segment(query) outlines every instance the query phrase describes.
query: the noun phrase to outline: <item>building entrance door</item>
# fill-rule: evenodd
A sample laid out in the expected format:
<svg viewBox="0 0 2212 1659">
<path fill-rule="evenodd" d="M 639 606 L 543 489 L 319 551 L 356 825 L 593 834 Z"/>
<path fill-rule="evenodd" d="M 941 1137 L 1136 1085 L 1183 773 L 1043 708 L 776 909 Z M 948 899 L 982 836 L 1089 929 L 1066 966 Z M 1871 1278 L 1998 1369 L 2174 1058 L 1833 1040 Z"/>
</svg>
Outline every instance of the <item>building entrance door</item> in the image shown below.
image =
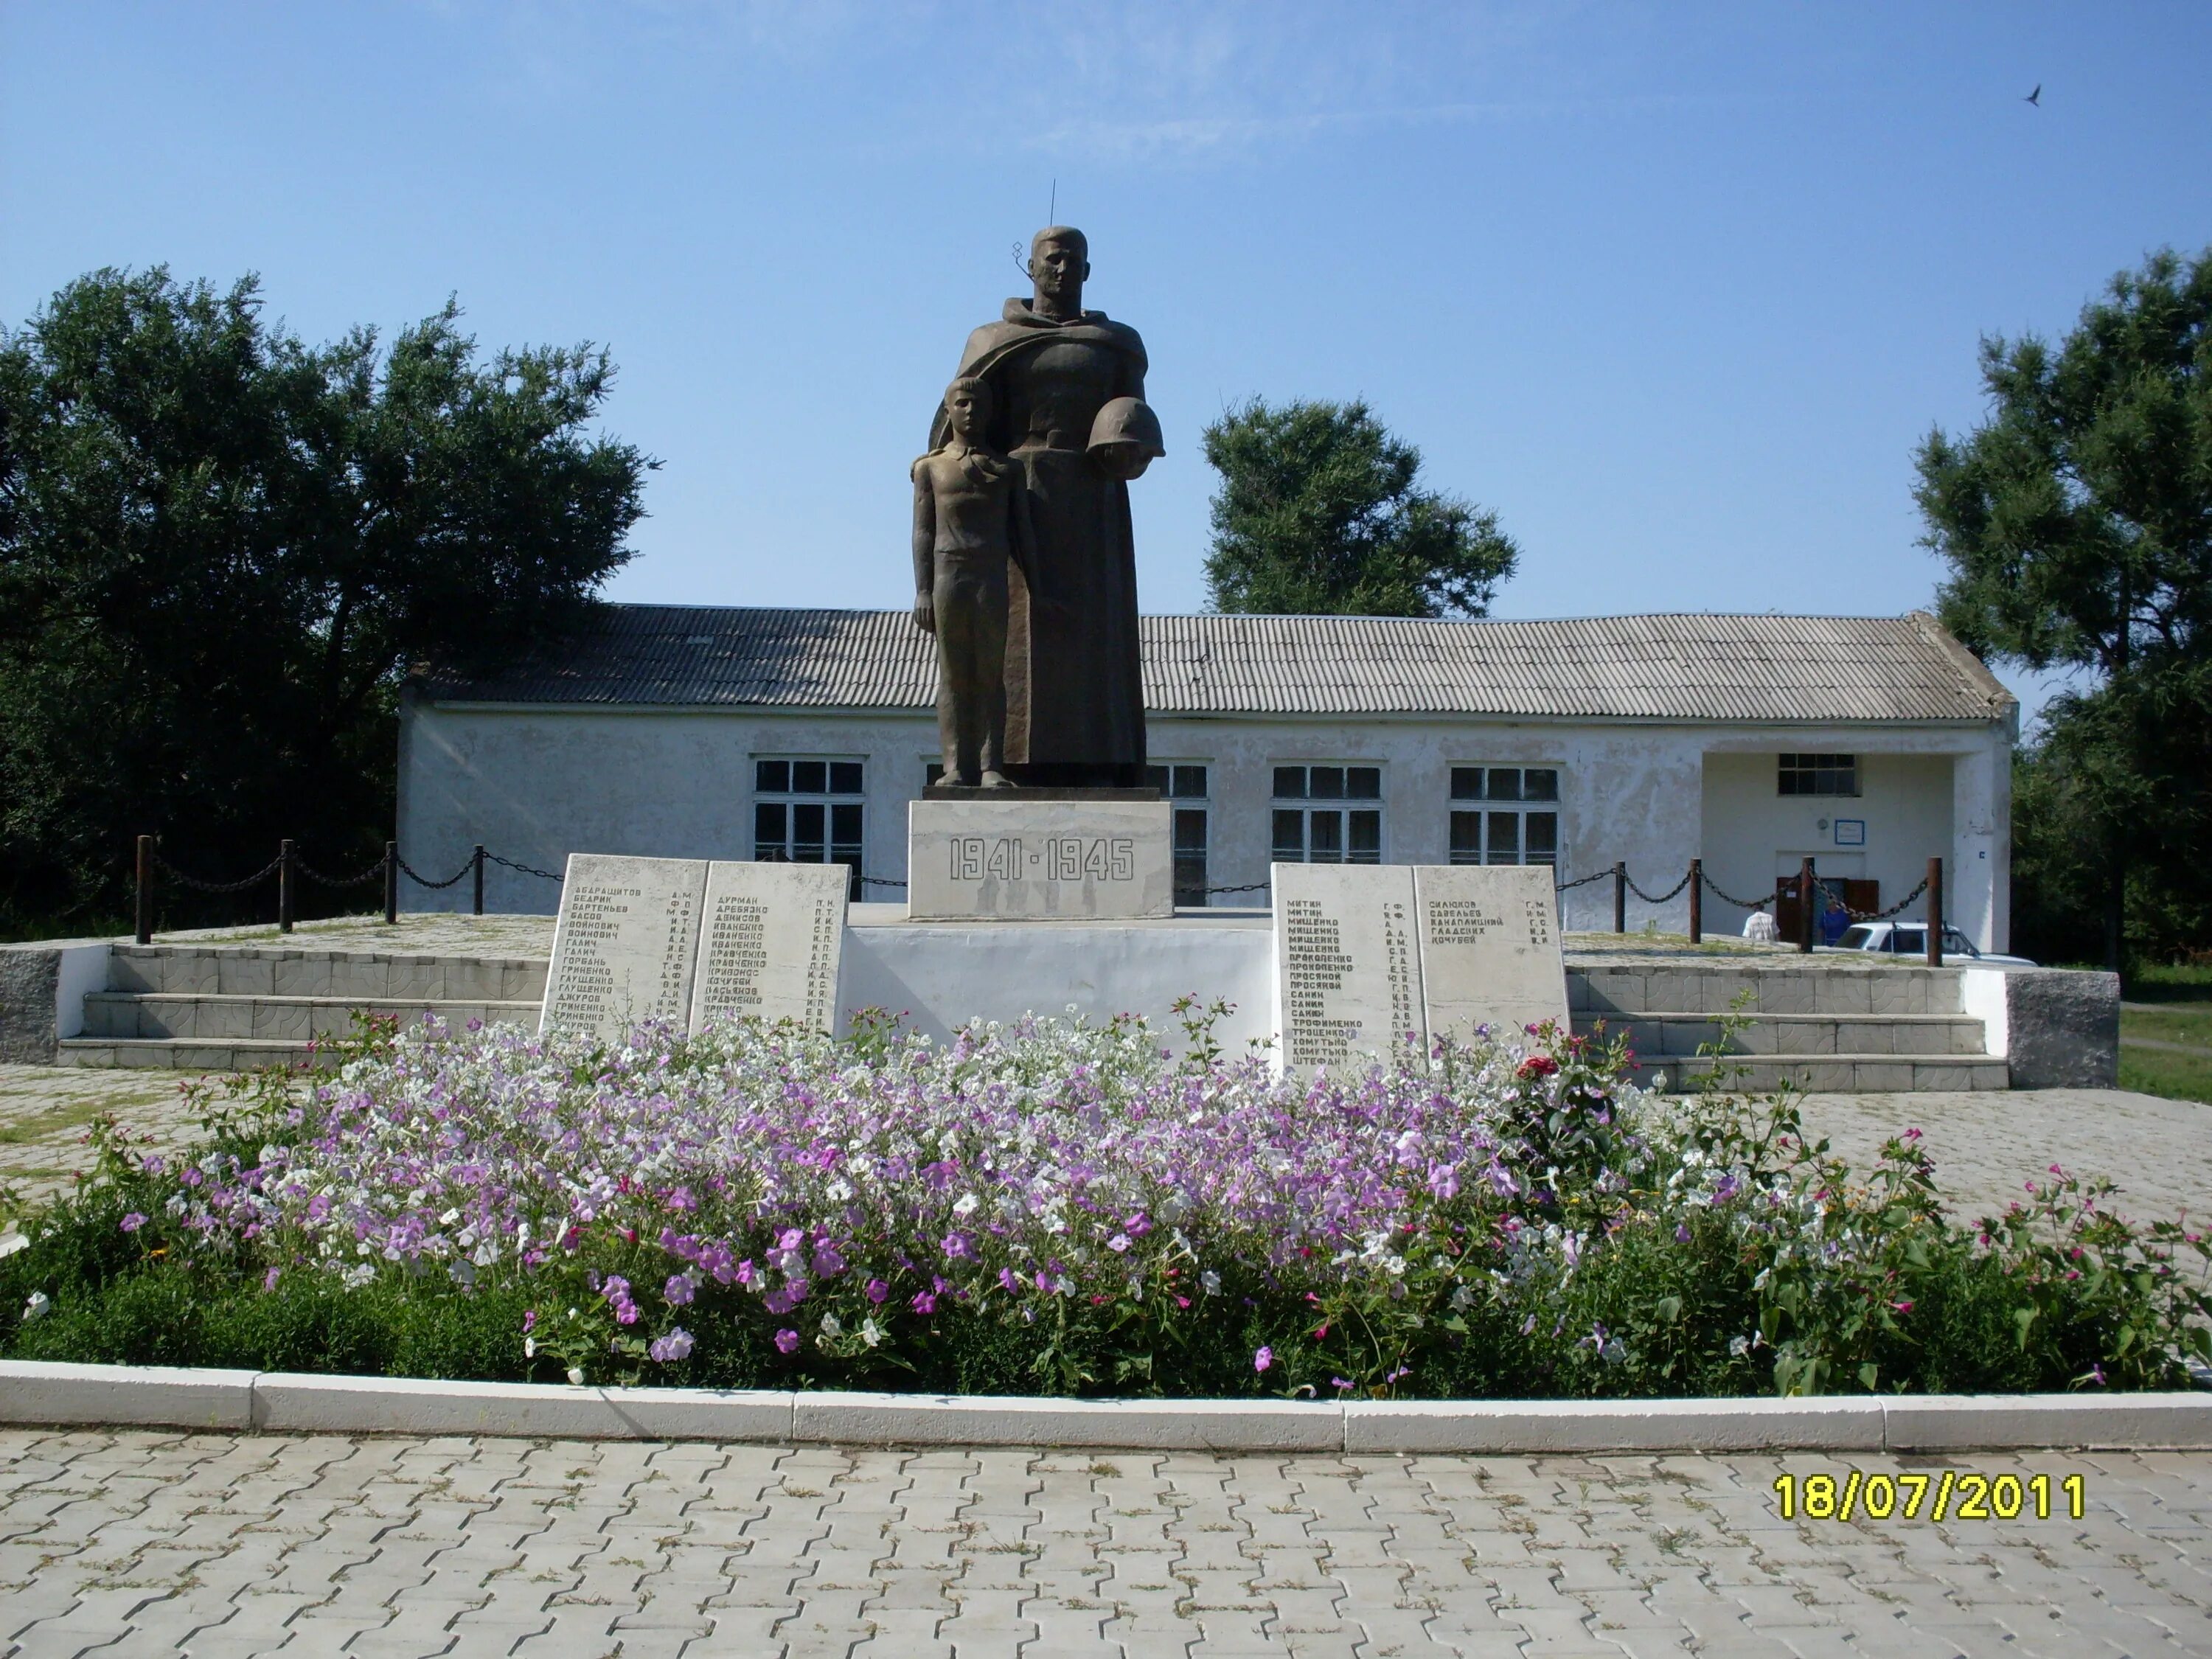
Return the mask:
<svg viewBox="0 0 2212 1659">
<path fill-rule="evenodd" d="M 1864 855 L 1778 851 L 1776 857 L 1777 900 L 1775 912 L 1778 932 L 1784 943 L 1799 939 L 1801 908 L 1796 888 L 1803 858 L 1814 857 L 1815 871 L 1831 900 L 1839 897 L 1848 911 L 1872 912 L 1881 908 L 1879 881 L 1864 878 Z M 1823 918 L 1815 939 L 1821 944 L 1833 944 L 1849 925 L 1849 917 L 1831 908 Z"/>
</svg>

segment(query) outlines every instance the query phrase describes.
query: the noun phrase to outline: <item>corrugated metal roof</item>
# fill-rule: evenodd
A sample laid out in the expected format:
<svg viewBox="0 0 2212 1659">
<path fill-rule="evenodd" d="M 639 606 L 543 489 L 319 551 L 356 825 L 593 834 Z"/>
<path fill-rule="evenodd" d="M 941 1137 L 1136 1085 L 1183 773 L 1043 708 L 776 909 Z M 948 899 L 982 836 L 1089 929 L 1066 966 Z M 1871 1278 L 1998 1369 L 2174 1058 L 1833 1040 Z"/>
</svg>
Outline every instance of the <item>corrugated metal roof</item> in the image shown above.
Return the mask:
<svg viewBox="0 0 2212 1659">
<path fill-rule="evenodd" d="M 1738 722 L 1987 721 L 2006 718 L 2014 701 L 1983 665 L 1924 611 L 1896 617 L 1669 614 L 1528 621 L 1453 621 L 1336 617 L 1163 616 L 1141 619 L 1146 707 L 1156 714 L 1449 714 Z M 606 605 L 581 633 L 527 654 L 501 672 L 471 677 L 432 672 L 428 690 L 439 702 L 705 707 L 926 708 L 935 696 L 934 645 L 903 612 Z"/>
</svg>

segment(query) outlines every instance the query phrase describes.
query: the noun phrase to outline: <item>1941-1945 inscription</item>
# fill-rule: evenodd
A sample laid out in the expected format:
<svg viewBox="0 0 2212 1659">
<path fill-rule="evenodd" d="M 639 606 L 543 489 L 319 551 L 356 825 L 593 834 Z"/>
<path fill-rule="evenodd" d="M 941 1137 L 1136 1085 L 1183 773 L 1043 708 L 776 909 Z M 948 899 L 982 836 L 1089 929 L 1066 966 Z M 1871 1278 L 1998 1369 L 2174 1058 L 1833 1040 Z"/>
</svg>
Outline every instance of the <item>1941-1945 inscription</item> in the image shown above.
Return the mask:
<svg viewBox="0 0 2212 1659">
<path fill-rule="evenodd" d="M 993 800 L 923 799 L 909 805 L 908 915 L 911 920 L 1127 920 L 1173 915 L 1173 890 L 1169 805 L 1159 800 L 1046 800 L 1013 792 Z"/>
</svg>

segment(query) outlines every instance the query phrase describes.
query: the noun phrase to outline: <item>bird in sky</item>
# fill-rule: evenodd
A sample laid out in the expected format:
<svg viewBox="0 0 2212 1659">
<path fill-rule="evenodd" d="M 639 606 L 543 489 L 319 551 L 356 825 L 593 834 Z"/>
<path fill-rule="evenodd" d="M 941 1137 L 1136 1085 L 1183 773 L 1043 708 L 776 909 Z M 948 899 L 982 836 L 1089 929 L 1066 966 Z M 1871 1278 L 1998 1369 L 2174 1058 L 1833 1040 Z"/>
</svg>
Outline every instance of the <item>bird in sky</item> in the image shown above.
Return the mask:
<svg viewBox="0 0 2212 1659">
<path fill-rule="evenodd" d="M 2022 100 L 2039 108 L 2039 103 L 2041 90 L 2041 86 L 2039 82 L 2033 91 Z"/>
</svg>

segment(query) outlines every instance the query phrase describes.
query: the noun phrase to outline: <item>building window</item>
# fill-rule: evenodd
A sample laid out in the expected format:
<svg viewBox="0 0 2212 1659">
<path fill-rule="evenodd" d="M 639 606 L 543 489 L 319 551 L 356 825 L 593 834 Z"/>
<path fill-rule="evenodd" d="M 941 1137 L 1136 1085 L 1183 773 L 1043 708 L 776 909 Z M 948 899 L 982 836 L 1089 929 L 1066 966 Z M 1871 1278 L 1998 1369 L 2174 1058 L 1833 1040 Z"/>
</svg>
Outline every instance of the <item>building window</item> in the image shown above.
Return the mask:
<svg viewBox="0 0 2212 1659">
<path fill-rule="evenodd" d="M 1450 862 L 1455 865 L 1557 865 L 1559 859 L 1559 769 L 1553 768 L 1455 766 L 1450 769 Z"/>
<path fill-rule="evenodd" d="M 1279 862 L 1380 864 L 1382 847 L 1380 769 L 1373 765 L 1277 765 L 1273 769 L 1273 858 Z"/>
<path fill-rule="evenodd" d="M 1202 907 L 1207 904 L 1208 767 L 1202 763 L 1174 763 L 1147 767 L 1146 781 L 1172 803 L 1174 902 L 1177 906 Z"/>
<path fill-rule="evenodd" d="M 851 872 L 851 897 L 860 899 L 862 888 L 864 766 L 859 760 L 781 757 L 756 758 L 754 856 L 757 860 L 844 864 Z"/>
<path fill-rule="evenodd" d="M 1821 796 L 1856 797 L 1860 793 L 1856 755 L 1850 754 L 1782 753 L 1778 757 L 1778 793 L 1782 796 Z"/>
</svg>

